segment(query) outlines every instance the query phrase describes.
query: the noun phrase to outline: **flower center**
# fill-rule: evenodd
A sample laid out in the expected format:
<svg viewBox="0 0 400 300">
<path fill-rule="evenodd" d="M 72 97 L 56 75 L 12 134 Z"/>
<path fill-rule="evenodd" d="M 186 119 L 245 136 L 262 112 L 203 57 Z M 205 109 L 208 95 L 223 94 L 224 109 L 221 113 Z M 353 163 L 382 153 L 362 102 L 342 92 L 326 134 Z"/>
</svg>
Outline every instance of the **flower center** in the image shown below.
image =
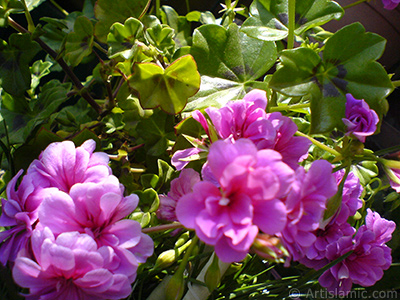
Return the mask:
<svg viewBox="0 0 400 300">
<path fill-rule="evenodd" d="M 220 202 L 218 202 L 220 206 L 228 206 L 230 202 L 230 200 L 228 198 L 224 197 L 223 197 L 218 201 Z"/>
</svg>

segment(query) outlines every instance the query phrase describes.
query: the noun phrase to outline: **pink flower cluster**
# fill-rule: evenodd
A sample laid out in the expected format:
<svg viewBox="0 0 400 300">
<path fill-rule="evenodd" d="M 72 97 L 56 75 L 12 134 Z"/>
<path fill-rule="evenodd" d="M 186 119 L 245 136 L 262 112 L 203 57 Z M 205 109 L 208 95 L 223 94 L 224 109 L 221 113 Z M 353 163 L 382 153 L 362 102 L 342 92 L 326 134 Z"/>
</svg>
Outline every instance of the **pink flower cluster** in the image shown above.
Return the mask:
<svg viewBox="0 0 400 300">
<path fill-rule="evenodd" d="M 349 291 L 353 282 L 364 286 L 371 285 L 382 277 L 383 271 L 391 264 L 390 249 L 385 244 L 389 240 L 394 229 L 394 223 L 383 219 L 376 213 L 368 211 L 367 220 L 354 237 L 356 230 L 347 222 L 363 206 L 360 199 L 362 188 L 357 177 L 351 172 L 343 179 L 345 172 L 341 171 L 332 174 L 332 164 L 323 160 L 314 161 L 307 170 L 298 164 L 308 155 L 309 139 L 293 135 L 298 130 L 293 121 L 279 113 L 266 114 L 265 109 L 268 102 L 264 91 L 254 90 L 245 96 L 243 100 L 234 101 L 221 108 L 206 108 L 207 118 L 198 110 L 191 115 L 204 127 L 205 131 L 212 142 L 212 132 L 216 132 L 220 139 L 203 148 L 191 148 L 175 152 L 171 161 L 178 170 L 182 170 L 189 163 L 187 157 L 208 150 L 208 157 L 202 169 L 202 179 L 193 169 L 184 169 L 178 178 L 172 181 L 171 190 L 167 196 L 160 195 L 161 203 L 158 217 L 172 222 L 177 220 L 187 228 L 195 230 L 200 240 L 214 247 L 216 254 L 224 263 L 242 260 L 251 251 L 253 243 L 265 237 L 275 240 L 271 245 L 276 245 L 267 251 L 277 250 L 273 258 L 283 254 L 276 239 L 278 237 L 289 254 L 287 261 L 295 260 L 309 267 L 319 269 L 352 249 L 351 255 L 333 268 L 326 271 L 320 279 L 321 284 L 331 290 Z M 372 117 L 365 131 L 363 113 L 371 113 L 363 107 L 352 107 L 348 112 L 360 115 L 353 119 L 350 113 L 346 116 L 353 122 L 361 121 L 354 126 L 353 134 L 360 138 L 373 132 L 376 124 Z M 342 179 L 345 180 L 340 207 L 330 220 L 322 220 L 329 199 L 336 195 Z M 254 251 L 259 252 L 261 248 L 254 244 Z M 267 252 L 265 257 L 271 257 Z"/>
<path fill-rule="evenodd" d="M 10 264 L 13 268 L 13 276 L 16 283 L 29 290 L 28 299 L 122 299 L 131 294 L 131 283 L 135 280 L 138 264 L 144 262 L 153 252 L 153 240 L 141 232 L 140 223 L 125 218 L 135 209 L 139 198 L 135 195 L 124 196 L 124 188 L 112 174 L 108 164 L 108 156 L 104 153 L 93 153 L 96 145 L 92 139 L 77 148 L 69 141 L 49 145 L 35 161 L 30 165 L 17 190 L 15 190 L 17 179 L 22 175 L 22 170 L 12 179 L 7 188 L 7 199 L 2 199 L 2 214 L 0 218 L 0 226 L 10 226 L 11 228 L 0 233 L 0 256 L 2 265 Z"/>
</svg>

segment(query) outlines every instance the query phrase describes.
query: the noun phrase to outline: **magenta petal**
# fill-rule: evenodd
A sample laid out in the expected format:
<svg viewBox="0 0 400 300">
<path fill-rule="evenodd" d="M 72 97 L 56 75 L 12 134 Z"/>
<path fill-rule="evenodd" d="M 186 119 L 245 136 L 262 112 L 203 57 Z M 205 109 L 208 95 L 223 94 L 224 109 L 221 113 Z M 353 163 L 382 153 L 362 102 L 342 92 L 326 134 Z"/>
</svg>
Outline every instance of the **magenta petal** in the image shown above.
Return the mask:
<svg viewBox="0 0 400 300">
<path fill-rule="evenodd" d="M 67 231 L 77 231 L 81 230 L 81 226 L 75 222 L 75 205 L 73 201 L 69 195 L 54 188 L 50 188 L 52 189 L 48 189 L 48 197 L 44 199 L 42 204 L 39 209 L 39 217 L 41 222 L 44 226 L 48 226 L 54 233 L 58 234 Z"/>
<path fill-rule="evenodd" d="M 187 148 L 189 149 L 180 150 L 176 151 L 173 155 L 171 159 L 171 164 L 178 170 L 182 170 L 188 163 L 189 165 L 189 161 L 181 160 L 197 154 L 204 151 L 203 149 L 197 148 Z"/>
<path fill-rule="evenodd" d="M 277 199 L 272 200 L 258 201 L 253 203 L 254 208 L 254 212 L 253 223 L 256 225 L 265 233 L 272 235 L 282 231 L 286 223 L 286 208 L 284 203 Z"/>
<path fill-rule="evenodd" d="M 246 256 L 248 252 L 246 251 L 238 251 L 230 247 L 225 238 L 221 238 L 217 243 L 215 246 L 215 251 L 218 258 L 223 262 L 228 263 L 237 262 L 243 260 Z"/>
<path fill-rule="evenodd" d="M 268 102 L 266 91 L 257 89 L 254 89 L 252 90 L 244 96 L 243 100 L 250 102 L 253 102 L 256 107 L 261 109 L 264 110 L 266 109 Z"/>
<path fill-rule="evenodd" d="M 199 212 L 205 208 L 205 199 L 208 197 L 220 197 L 220 192 L 218 188 L 212 184 L 208 182 L 200 182 L 195 184 L 193 188 L 193 192 L 185 195 L 179 199 L 176 208 L 176 214 L 178 219 L 185 227 L 193 229 L 196 227 L 195 218 Z"/>
</svg>

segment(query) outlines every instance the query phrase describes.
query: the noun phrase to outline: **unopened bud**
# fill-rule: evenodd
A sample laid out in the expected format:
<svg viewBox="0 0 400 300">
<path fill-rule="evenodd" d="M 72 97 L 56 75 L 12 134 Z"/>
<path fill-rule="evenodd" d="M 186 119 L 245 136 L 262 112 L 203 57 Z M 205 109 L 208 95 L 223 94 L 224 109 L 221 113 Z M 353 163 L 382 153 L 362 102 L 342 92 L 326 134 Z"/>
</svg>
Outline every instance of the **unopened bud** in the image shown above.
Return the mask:
<svg viewBox="0 0 400 300">
<path fill-rule="evenodd" d="M 184 283 L 184 277 L 183 273 L 179 272 L 176 272 L 171 278 L 167 285 L 165 293 L 166 297 L 166 300 L 179 300 L 182 298 L 184 291 L 185 288 Z"/>
<path fill-rule="evenodd" d="M 252 246 L 252 250 L 258 255 L 263 258 L 270 261 L 281 263 L 285 261 L 285 257 L 289 256 L 289 254 L 282 244 L 280 238 L 266 234 L 258 234 Z"/>
<path fill-rule="evenodd" d="M 212 262 L 208 268 L 205 275 L 205 283 L 210 292 L 217 288 L 220 282 L 221 276 L 221 272 L 219 266 L 219 261 L 218 257 L 214 254 L 213 260 Z"/>
</svg>

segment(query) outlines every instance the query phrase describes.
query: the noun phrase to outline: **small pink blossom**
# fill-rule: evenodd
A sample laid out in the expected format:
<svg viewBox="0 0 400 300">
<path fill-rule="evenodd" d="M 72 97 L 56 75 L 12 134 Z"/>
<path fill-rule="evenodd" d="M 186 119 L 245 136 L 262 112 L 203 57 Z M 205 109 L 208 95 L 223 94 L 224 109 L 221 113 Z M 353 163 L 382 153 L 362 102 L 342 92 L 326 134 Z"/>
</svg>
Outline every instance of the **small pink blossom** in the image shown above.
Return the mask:
<svg viewBox="0 0 400 300">
<path fill-rule="evenodd" d="M 17 258 L 13 270 L 13 277 L 16 283 L 22 287 L 29 289 L 29 294 L 25 297 L 30 300 L 49 299 L 86 300 L 103 299 L 122 299 L 130 295 L 131 291 L 130 281 L 127 276 L 120 274 L 114 274 L 107 268 L 113 264 L 112 259 L 113 250 L 109 247 L 99 247 L 90 235 L 73 232 L 62 233 L 56 238 L 47 227 L 42 230 L 34 230 L 32 237 L 32 247 L 33 253 L 32 257 L 22 255 Z"/>
<path fill-rule="evenodd" d="M 178 201 L 176 212 L 178 219 L 185 227 L 195 229 L 200 239 L 206 243 L 214 246 L 217 255 L 223 262 L 230 262 L 242 260 L 246 255 L 255 238 L 260 230 L 267 234 L 273 235 L 279 232 L 284 228 L 286 221 L 286 209 L 280 198 L 286 195 L 294 179 L 294 171 L 282 162 L 282 158 L 278 152 L 271 150 L 264 150 L 258 151 L 255 145 L 248 139 L 239 139 L 233 144 L 227 141 L 217 141 L 211 145 L 208 161 L 208 166 L 210 171 L 219 183 L 220 189 L 211 182 L 203 181 L 196 183 L 193 187 L 193 192 L 185 195 Z"/>
<path fill-rule="evenodd" d="M 177 221 L 176 212 L 175 212 L 177 201 L 183 196 L 188 193 L 192 192 L 192 188 L 196 183 L 200 181 L 200 177 L 198 173 L 192 169 L 183 169 L 180 174 L 179 177 L 171 181 L 171 185 L 170 190 L 167 195 L 159 195 L 160 203 L 159 208 L 157 212 L 157 217 L 170 222 Z"/>
</svg>

